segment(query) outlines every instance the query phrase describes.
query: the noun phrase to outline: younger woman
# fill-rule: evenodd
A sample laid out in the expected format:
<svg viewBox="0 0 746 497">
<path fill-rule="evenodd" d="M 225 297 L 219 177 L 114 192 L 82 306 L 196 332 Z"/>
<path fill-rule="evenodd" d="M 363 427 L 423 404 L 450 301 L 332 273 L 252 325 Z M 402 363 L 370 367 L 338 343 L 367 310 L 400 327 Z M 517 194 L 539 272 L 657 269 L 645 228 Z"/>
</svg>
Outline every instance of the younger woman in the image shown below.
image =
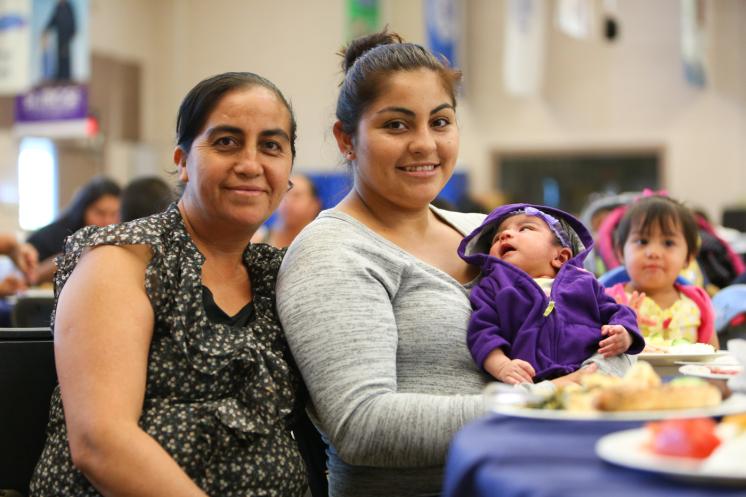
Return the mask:
<svg viewBox="0 0 746 497">
<path fill-rule="evenodd" d="M 608 290 L 620 303 L 628 304 L 637 310 L 639 328 L 651 346 L 668 346 L 676 339 L 712 344 L 715 348 L 719 347 L 717 336 L 714 332 L 714 314 L 708 294 L 700 286 L 675 284 L 676 276 L 695 258 L 698 248 L 698 228 L 690 210 L 674 199 L 661 195 L 652 195 L 641 199 L 630 205 L 614 235 L 615 249 L 622 259 L 630 278 L 629 283 L 617 285 Z"/>
</svg>

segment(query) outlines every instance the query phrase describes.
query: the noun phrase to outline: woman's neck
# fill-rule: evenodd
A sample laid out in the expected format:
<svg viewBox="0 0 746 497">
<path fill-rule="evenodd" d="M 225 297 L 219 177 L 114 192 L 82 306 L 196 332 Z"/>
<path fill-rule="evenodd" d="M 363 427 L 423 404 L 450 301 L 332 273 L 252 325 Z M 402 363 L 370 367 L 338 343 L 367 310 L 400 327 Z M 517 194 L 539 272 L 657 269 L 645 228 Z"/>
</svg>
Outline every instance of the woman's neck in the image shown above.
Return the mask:
<svg viewBox="0 0 746 497">
<path fill-rule="evenodd" d="M 339 205 L 339 209 L 352 216 L 383 236 L 389 238 L 398 238 L 403 235 L 410 235 L 419 238 L 427 231 L 435 217 L 427 204 L 416 208 L 405 208 L 373 195 L 363 195 L 354 188 L 343 200 Z"/>
<path fill-rule="evenodd" d="M 234 227 L 221 228 L 218 222 L 206 222 L 199 214 L 199 210 L 191 208 L 189 202 L 182 199 L 177 205 L 184 221 L 184 225 L 194 244 L 207 259 L 215 257 L 224 261 L 241 261 L 243 253 L 250 240 L 252 233 L 242 233 Z"/>
</svg>

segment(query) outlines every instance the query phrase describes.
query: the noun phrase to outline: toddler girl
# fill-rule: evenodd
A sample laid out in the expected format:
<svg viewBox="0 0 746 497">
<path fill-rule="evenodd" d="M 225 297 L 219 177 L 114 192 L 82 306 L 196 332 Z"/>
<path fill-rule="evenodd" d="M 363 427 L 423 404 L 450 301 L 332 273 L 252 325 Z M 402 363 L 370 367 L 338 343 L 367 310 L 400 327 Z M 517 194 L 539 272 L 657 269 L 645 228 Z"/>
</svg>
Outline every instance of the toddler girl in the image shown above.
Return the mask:
<svg viewBox="0 0 746 497">
<path fill-rule="evenodd" d="M 708 295 L 702 288 L 692 285 L 681 285 L 675 282 L 679 272 L 695 258 L 698 248 L 698 230 L 696 222 L 690 210 L 679 202 L 665 195 L 652 195 L 640 199 L 629 206 L 614 235 L 614 246 L 630 277 L 630 282 L 612 287 L 608 291 L 618 302 L 630 305 L 637 311 L 639 327 L 648 344 L 648 351 L 654 351 L 678 342 L 707 343 L 719 348 L 717 336 L 714 332 L 714 312 Z"/>
</svg>

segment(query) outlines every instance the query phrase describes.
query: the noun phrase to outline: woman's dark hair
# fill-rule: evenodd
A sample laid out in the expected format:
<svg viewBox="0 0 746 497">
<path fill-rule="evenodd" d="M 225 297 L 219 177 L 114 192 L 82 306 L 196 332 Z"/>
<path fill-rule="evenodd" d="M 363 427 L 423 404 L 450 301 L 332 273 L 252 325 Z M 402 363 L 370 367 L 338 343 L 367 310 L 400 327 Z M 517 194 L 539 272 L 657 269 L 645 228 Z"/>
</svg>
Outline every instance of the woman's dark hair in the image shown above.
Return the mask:
<svg viewBox="0 0 746 497">
<path fill-rule="evenodd" d="M 169 204 L 175 201 L 177 197 L 174 189 L 160 177 L 154 176 L 148 176 L 135 179 L 128 183 L 122 191 L 121 198 L 120 214 L 121 222 L 126 222 L 131 220 L 149 216 L 161 212 L 167 208 Z"/>
<path fill-rule="evenodd" d="M 66 219 L 74 231 L 85 226 L 85 213 L 89 206 L 97 201 L 103 196 L 108 195 L 119 197 L 121 193 L 121 188 L 115 181 L 103 176 L 96 176 L 76 192 L 72 200 L 64 212 L 61 217 Z"/>
<path fill-rule="evenodd" d="M 295 144 L 297 131 L 296 121 L 292 107 L 279 89 L 270 81 L 256 74 L 248 72 L 228 72 L 213 76 L 202 81 L 192 88 L 181 103 L 178 113 L 176 126 L 177 138 L 177 145 L 186 153 L 190 152 L 193 141 L 201 131 L 209 115 L 226 93 L 235 90 L 260 86 L 274 93 L 286 108 L 290 116 L 290 143 L 293 160 L 296 154 Z"/>
<path fill-rule="evenodd" d="M 644 235 L 649 234 L 653 225 L 657 225 L 663 234 L 669 236 L 674 234 L 677 228 L 681 229 L 687 245 L 687 257 L 695 256 L 698 252 L 699 238 L 699 231 L 694 217 L 690 209 L 678 201 L 662 194 L 643 197 L 629 205 L 614 233 L 614 245 L 616 250 L 621 253 L 633 227 Z"/>
<path fill-rule="evenodd" d="M 456 104 L 456 90 L 461 78 L 460 71 L 452 69 L 422 46 L 404 42 L 398 34 L 385 30 L 354 40 L 339 52 L 343 59 L 342 66 L 345 76 L 341 86 L 336 109 L 336 117 L 341 123 L 343 131 L 349 135 L 355 135 L 361 116 L 367 108 L 379 95 L 385 87 L 383 80 L 389 74 L 400 71 L 412 71 L 423 68 L 432 70 L 439 75 L 444 88 L 451 98 L 454 108 Z"/>
</svg>

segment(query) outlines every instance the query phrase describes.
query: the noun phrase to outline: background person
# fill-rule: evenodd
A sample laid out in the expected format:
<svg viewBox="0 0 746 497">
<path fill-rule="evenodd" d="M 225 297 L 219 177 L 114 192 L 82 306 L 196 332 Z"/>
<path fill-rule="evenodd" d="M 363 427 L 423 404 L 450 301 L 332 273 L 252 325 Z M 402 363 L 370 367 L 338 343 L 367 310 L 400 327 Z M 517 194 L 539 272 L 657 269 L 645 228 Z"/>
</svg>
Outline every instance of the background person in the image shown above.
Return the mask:
<svg viewBox="0 0 746 497">
<path fill-rule="evenodd" d="M 50 282 L 56 269 L 55 258 L 62 253 L 65 238 L 85 226 L 93 225 L 98 226 L 104 226 L 119 222 L 120 195 L 121 189 L 116 182 L 103 176 L 97 176 L 79 189 L 66 209 L 55 221 L 31 234 L 26 241 L 38 251 L 39 265 L 37 279 L 37 283 Z"/>
<path fill-rule="evenodd" d="M 155 176 L 149 176 L 134 179 L 124 187 L 121 196 L 120 214 L 121 222 L 125 222 L 144 217 L 164 211 L 176 198 L 174 190 L 168 183 L 159 177 Z"/>
<path fill-rule="evenodd" d="M 4 299 L 26 289 L 29 284 L 33 284 L 36 280 L 36 275 L 38 260 L 38 256 L 34 247 L 27 243 L 19 242 L 14 235 L 0 234 L 0 254 L 7 256 L 20 273 L 11 272 L 0 277 L 0 327 L 9 327 L 13 324 L 11 318 L 13 305 Z"/>
<path fill-rule="evenodd" d="M 479 270 L 457 257 L 456 250 L 463 236 L 478 226 L 484 216 L 438 210 L 430 206 L 453 172 L 459 148 L 455 93 L 460 76 L 419 45 L 403 43 L 397 34 L 382 32 L 353 41 L 343 52 L 345 76 L 340 91 L 333 130 L 340 150 L 350 164 L 354 179 L 352 190 L 335 208 L 322 212 L 290 245 L 278 278 L 278 309 L 291 349 L 311 395 L 309 408 L 330 445 L 328 459 L 330 496 L 339 497 L 435 495 L 440 492 L 446 450 L 453 434 L 465 423 L 483 413 L 482 389 L 489 379 L 472 361 L 466 346 L 466 328 L 470 312 L 468 289 Z"/>
<path fill-rule="evenodd" d="M 322 203 L 314 184 L 307 176 L 296 174 L 291 177 L 292 186 L 281 202 L 277 212 L 277 219 L 271 228 L 258 231 L 252 242 L 263 242 L 278 248 L 284 248 L 288 246 L 306 225 L 310 223 L 321 211 Z"/>
<path fill-rule="evenodd" d="M 290 106 L 278 89 L 266 79 L 251 73 L 225 73 L 202 81 L 189 92 L 179 109 L 174 160 L 184 189 L 180 201 L 162 213 L 120 225 L 84 228 L 69 240 L 56 279 L 55 354 L 60 385 L 53 395 L 47 441 L 30 486 L 32 495 L 243 496 L 301 496 L 306 487 L 303 462 L 289 430 L 301 383 L 294 370 L 275 310 L 274 282 L 283 253 L 266 245 L 250 245 L 249 240 L 259 226 L 273 213 L 286 190 L 295 150 L 296 125 Z"/>
</svg>

